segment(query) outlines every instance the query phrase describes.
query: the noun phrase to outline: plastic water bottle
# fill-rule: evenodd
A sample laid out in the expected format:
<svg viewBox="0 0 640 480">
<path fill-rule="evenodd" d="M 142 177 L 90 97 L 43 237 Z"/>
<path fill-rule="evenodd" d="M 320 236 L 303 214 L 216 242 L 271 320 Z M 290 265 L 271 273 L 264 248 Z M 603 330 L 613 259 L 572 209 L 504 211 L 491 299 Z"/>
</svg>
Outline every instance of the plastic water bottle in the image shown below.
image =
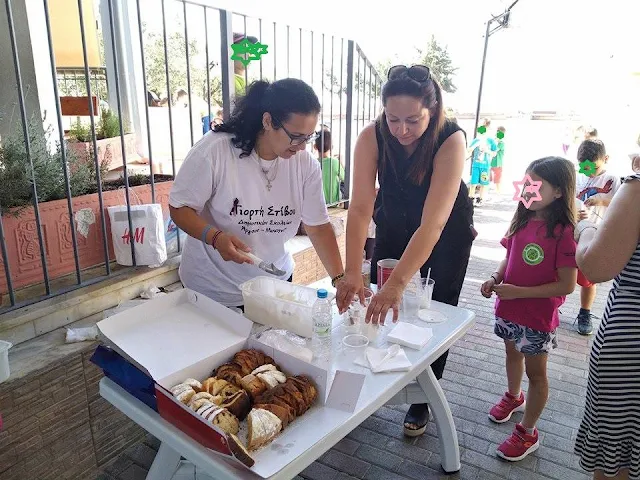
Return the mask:
<svg viewBox="0 0 640 480">
<path fill-rule="evenodd" d="M 328 298 L 328 291 L 320 288 L 317 292 L 317 298 L 312 309 L 313 334 L 312 341 L 312 345 L 314 356 L 318 359 L 327 359 L 331 353 L 331 340 L 332 318 L 332 312 L 331 303 Z"/>
</svg>

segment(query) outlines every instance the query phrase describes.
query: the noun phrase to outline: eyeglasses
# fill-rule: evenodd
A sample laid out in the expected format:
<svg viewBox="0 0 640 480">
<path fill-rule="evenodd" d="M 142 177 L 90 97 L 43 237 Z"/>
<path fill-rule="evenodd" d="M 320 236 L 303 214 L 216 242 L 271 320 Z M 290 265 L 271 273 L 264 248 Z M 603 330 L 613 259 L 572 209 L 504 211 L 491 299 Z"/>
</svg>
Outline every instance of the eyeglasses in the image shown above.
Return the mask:
<svg viewBox="0 0 640 480">
<path fill-rule="evenodd" d="M 287 130 L 281 122 L 273 118 L 273 123 L 283 130 L 287 135 L 289 137 L 291 146 L 298 146 L 306 143 L 310 143 L 314 141 L 318 138 L 319 134 L 318 132 L 314 132 L 308 135 L 297 135 L 293 134 Z"/>
<path fill-rule="evenodd" d="M 423 65 L 414 65 L 410 67 L 406 67 L 405 65 L 397 65 L 392 67 L 388 70 L 387 77 L 390 80 L 401 78 L 404 76 L 407 76 L 413 80 L 422 83 L 427 82 L 431 78 L 430 71 L 428 67 Z"/>
</svg>

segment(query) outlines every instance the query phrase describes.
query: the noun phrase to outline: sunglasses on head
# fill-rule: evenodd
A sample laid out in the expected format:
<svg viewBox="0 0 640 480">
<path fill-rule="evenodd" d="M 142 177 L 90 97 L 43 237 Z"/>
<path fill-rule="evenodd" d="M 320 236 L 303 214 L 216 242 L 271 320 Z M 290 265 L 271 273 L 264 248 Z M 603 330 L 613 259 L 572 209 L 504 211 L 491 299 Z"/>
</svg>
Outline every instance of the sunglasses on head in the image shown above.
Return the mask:
<svg viewBox="0 0 640 480">
<path fill-rule="evenodd" d="M 401 78 L 407 76 L 413 80 L 422 83 L 427 82 L 431 77 L 429 68 L 423 65 L 414 65 L 410 67 L 406 67 L 405 65 L 397 65 L 392 67 L 388 70 L 387 77 L 390 80 Z"/>
</svg>

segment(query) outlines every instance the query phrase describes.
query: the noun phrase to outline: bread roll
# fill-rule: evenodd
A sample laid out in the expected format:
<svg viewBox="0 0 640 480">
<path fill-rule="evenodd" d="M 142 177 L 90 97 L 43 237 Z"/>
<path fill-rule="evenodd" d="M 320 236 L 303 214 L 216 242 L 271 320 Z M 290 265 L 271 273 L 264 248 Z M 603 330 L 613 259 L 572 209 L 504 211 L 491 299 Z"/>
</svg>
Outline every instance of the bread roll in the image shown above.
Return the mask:
<svg viewBox="0 0 640 480">
<path fill-rule="evenodd" d="M 248 416 L 248 430 L 247 447 L 249 451 L 255 450 L 271 442 L 282 429 L 282 421 L 274 414 L 267 410 L 253 408 Z"/>
</svg>

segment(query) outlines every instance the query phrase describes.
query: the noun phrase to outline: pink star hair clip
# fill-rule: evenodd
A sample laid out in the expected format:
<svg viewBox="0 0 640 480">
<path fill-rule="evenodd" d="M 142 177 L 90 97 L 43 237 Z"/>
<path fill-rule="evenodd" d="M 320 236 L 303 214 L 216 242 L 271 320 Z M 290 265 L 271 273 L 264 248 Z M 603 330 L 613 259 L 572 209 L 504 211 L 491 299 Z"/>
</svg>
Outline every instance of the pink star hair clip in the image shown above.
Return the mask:
<svg viewBox="0 0 640 480">
<path fill-rule="evenodd" d="M 515 201 L 521 201 L 526 208 L 529 209 L 533 202 L 543 200 L 539 192 L 542 182 L 540 181 L 533 181 L 529 174 L 526 174 L 524 178 L 520 181 L 514 181 L 513 184 L 515 189 L 515 193 L 513 199 Z"/>
</svg>

